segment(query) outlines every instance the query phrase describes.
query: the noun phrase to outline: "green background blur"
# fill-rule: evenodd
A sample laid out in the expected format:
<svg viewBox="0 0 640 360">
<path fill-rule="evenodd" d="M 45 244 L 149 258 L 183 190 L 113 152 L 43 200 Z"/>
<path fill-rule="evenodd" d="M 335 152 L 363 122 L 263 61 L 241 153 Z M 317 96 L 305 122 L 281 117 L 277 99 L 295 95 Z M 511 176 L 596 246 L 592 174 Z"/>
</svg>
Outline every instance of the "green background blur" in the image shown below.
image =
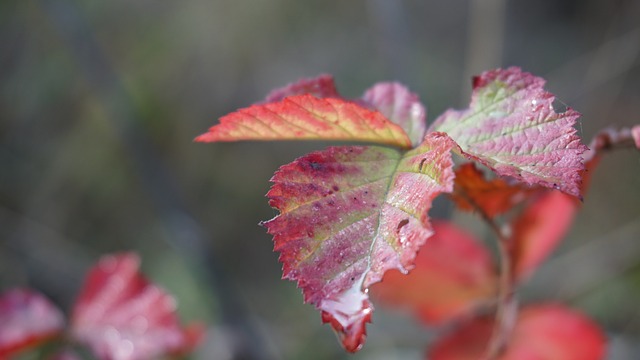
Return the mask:
<svg viewBox="0 0 640 360">
<path fill-rule="evenodd" d="M 566 104 L 583 113 L 579 130 L 587 142 L 601 127 L 640 124 L 640 1 L 574 0 L 514 1 L 499 0 L 405 1 L 379 0 L 328 1 L 272 0 L 106 1 L 0 0 L 0 290 L 25 285 L 38 288 L 68 312 L 88 268 L 101 254 L 126 250 L 139 251 L 146 274 L 178 297 L 182 319 L 205 321 L 210 335 L 194 359 L 419 359 L 436 332 L 421 327 L 407 315 L 378 306 L 365 348 L 355 356 L 345 355 L 328 326 L 321 326 L 319 313 L 306 304 L 293 283 L 280 280 L 281 272 L 270 238 L 256 223 L 276 215 L 264 198 L 271 174 L 280 166 L 309 151 L 327 146 L 319 142 L 194 144 L 191 140 L 216 122 L 218 117 L 262 99 L 271 89 L 303 77 L 332 73 L 343 95 L 355 98 L 376 81 L 398 80 L 417 92 L 427 105 L 431 121 L 447 107 L 464 107 L 468 102 L 471 75 L 492 67 L 516 65 L 548 80 L 547 88 Z M 603 326 L 611 340 L 610 359 L 640 359 L 640 153 L 630 149 L 607 154 L 593 177 L 592 186 L 569 237 L 522 291 L 524 302 L 548 299 L 563 301 L 590 314 Z M 486 235 L 470 215 L 454 215 L 458 220 Z M 451 208 L 440 203 L 435 213 L 446 217 Z"/>
</svg>

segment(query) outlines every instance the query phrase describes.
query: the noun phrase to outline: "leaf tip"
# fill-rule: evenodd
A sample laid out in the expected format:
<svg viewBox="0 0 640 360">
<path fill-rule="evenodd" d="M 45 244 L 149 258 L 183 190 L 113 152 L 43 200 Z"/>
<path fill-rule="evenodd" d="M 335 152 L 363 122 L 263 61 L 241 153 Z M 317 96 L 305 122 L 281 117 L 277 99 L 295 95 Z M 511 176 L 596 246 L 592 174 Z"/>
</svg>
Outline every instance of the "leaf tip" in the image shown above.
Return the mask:
<svg viewBox="0 0 640 360">
<path fill-rule="evenodd" d="M 322 311 L 322 323 L 330 323 L 345 350 L 352 353 L 359 351 L 364 345 L 366 341 L 366 324 L 371 322 L 371 316 L 373 311 L 373 307 L 368 300 L 364 299 L 362 303 L 362 308 L 357 315 L 351 316 L 346 324 L 344 324 L 330 313 L 326 311 Z"/>
</svg>

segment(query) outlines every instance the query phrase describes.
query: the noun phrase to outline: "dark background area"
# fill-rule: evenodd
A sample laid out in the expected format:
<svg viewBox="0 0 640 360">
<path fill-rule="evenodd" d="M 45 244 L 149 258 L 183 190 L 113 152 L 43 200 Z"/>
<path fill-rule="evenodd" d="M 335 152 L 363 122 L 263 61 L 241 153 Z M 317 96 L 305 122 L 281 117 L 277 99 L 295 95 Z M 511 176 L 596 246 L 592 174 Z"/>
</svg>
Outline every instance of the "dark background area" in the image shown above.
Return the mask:
<svg viewBox="0 0 640 360">
<path fill-rule="evenodd" d="M 583 113 L 578 130 L 587 143 L 600 127 L 640 124 L 640 1 L 571 0 L 519 1 L 491 0 L 417 1 L 314 1 L 283 0 L 103 1 L 5 0 L 0 2 L 0 290 L 22 285 L 38 288 L 68 311 L 88 269 L 101 254 L 126 250 L 139 251 L 146 274 L 177 297 L 183 319 L 209 323 L 209 339 L 194 358 L 211 359 L 250 358 L 277 359 L 419 359 L 434 331 L 418 326 L 409 316 L 378 306 L 365 348 L 356 357 L 344 354 L 328 326 L 321 326 L 319 313 L 303 302 L 295 284 L 280 280 L 281 270 L 269 236 L 256 223 L 276 215 L 264 198 L 271 174 L 280 166 L 311 150 L 327 146 L 319 142 L 196 144 L 191 140 L 216 122 L 218 117 L 259 100 L 273 88 L 301 78 L 330 72 L 344 95 L 355 98 L 376 81 L 397 80 L 409 86 L 426 103 L 431 121 L 447 108 L 467 106 L 471 76 L 489 68 L 516 65 L 548 80 L 547 88 L 564 103 Z M 523 290 L 523 302 L 547 299 L 563 301 L 593 316 L 604 328 L 611 341 L 610 359 L 634 359 L 640 356 L 640 165 L 639 152 L 630 149 L 608 154 L 602 161 L 569 237 Z M 457 221 L 478 228 L 471 216 L 454 214 Z"/>
</svg>

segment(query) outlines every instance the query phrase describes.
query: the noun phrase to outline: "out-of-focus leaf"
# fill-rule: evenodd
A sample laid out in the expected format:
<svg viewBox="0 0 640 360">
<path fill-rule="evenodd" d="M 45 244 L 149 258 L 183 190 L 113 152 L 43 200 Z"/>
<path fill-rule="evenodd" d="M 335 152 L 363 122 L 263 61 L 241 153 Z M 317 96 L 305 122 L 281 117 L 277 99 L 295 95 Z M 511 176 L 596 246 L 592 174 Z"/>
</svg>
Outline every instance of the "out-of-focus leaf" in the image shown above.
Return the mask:
<svg viewBox="0 0 640 360">
<path fill-rule="evenodd" d="M 584 315 L 560 305 L 552 304 L 547 304 L 527 307 L 521 311 L 507 347 L 498 360 L 599 360 L 604 358 L 606 345 L 605 337 L 600 328 Z M 493 317 L 481 317 L 475 319 L 447 336 L 439 340 L 429 349 L 427 358 L 431 360 L 477 360 L 483 358 L 494 327 Z"/>
<path fill-rule="evenodd" d="M 242 109 L 220 118 L 220 123 L 210 128 L 208 132 L 197 137 L 195 141 L 206 142 L 248 140 L 341 140 L 370 142 L 394 146 L 407 149 L 411 147 L 411 142 L 402 128 L 385 118 L 380 112 L 369 110 L 355 103 L 335 98 L 320 99 L 308 94 L 288 97 L 281 101 L 272 103 L 257 105 Z"/>
<path fill-rule="evenodd" d="M 569 230 L 577 208 L 574 198 L 556 191 L 548 191 L 541 196 L 520 215 L 513 223 L 512 236 L 509 242 L 509 250 L 512 261 L 514 278 L 521 279 L 529 275 L 557 246 Z"/>
<path fill-rule="evenodd" d="M 73 310 L 72 321 L 72 336 L 77 340 L 89 346 L 98 358 L 105 360 L 131 360 L 155 358 L 168 353 L 180 352 L 184 348 L 192 346 L 187 338 L 176 314 L 176 301 L 162 289 L 150 283 L 139 271 L 140 260 L 136 254 L 128 253 L 104 256 L 90 271 Z"/>
<path fill-rule="evenodd" d="M 640 125 L 636 125 L 631 129 L 632 137 L 633 137 L 636 148 L 640 150 Z"/>
<path fill-rule="evenodd" d="M 4 293 L 0 298 L 0 359 L 7 358 L 13 354 L 38 345 L 61 334 L 64 328 L 64 318 L 60 310 L 41 294 L 25 289 L 14 289 Z"/>
<path fill-rule="evenodd" d="M 395 270 L 386 272 L 383 281 L 371 287 L 372 297 L 390 305 L 410 308 L 427 324 L 436 325 L 470 313 L 481 304 L 494 301 L 496 295 L 497 277 L 492 259 L 488 252 L 472 235 L 447 222 L 433 222 L 434 235 L 423 245 L 415 259 L 415 268 L 406 276 Z"/>
<path fill-rule="evenodd" d="M 330 97 L 339 98 L 341 97 L 337 91 L 333 77 L 327 74 L 323 74 L 313 78 L 305 78 L 289 84 L 283 87 L 272 90 L 265 98 L 264 103 L 278 102 L 289 96 L 306 94 L 310 94 L 319 98 L 325 98 Z"/>
<path fill-rule="evenodd" d="M 456 171 L 456 175 L 453 194 L 450 195 L 460 210 L 474 211 L 478 206 L 487 216 L 492 217 L 508 211 L 515 205 L 523 201 L 530 194 L 536 190 L 520 183 L 510 184 L 501 178 L 495 178 L 491 180 L 487 180 L 482 172 L 472 163 L 467 163 L 460 166 Z"/>
<path fill-rule="evenodd" d="M 421 143 L 424 137 L 426 129 L 426 109 L 419 99 L 417 95 L 411 92 L 403 85 L 396 82 L 383 82 L 376 84 L 365 92 L 362 98 L 364 101 L 379 111 L 391 121 L 401 126 L 408 135 L 413 145 L 416 146 Z"/>
<path fill-rule="evenodd" d="M 372 308 L 367 295 L 367 287 L 379 281 L 387 270 L 399 269 L 405 272 L 412 267 L 416 252 L 432 233 L 427 213 L 435 196 L 442 192 L 450 192 L 453 184 L 451 149 L 453 142 L 446 134 L 431 133 L 420 146 L 407 152 L 385 147 L 343 146 L 309 154 L 281 167 L 272 178 L 274 184 L 268 194 L 270 205 L 280 211 L 280 215 L 263 224 L 274 237 L 275 250 L 280 252 L 280 260 L 283 264 L 283 277 L 296 281 L 303 292 L 305 301 L 321 309 L 324 322 L 329 322 L 339 335 L 345 348 L 350 351 L 356 351 L 363 345 L 365 338 L 365 323 L 370 321 Z"/>
<path fill-rule="evenodd" d="M 545 81 L 515 67 L 500 69 L 486 72 L 473 79 L 473 92 L 469 108 L 461 111 L 448 110 L 437 119 L 431 127 L 431 131 L 444 131 L 457 142 L 463 154 L 486 165 L 502 176 L 510 176 L 524 183 L 558 189 L 572 195 L 580 197 L 580 175 L 585 166 L 581 155 L 586 149 L 576 134 L 574 125 L 579 115 L 576 111 L 569 109 L 562 113 L 556 113 L 553 107 L 554 96 L 543 89 Z"/>
</svg>

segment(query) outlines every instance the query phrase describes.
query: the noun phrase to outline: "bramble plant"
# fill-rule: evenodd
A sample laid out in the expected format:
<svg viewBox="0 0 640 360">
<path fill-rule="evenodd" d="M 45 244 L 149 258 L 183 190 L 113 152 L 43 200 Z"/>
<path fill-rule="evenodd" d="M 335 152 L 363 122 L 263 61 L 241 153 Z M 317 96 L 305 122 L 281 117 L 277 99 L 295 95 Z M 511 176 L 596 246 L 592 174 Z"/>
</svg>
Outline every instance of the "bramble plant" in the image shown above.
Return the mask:
<svg viewBox="0 0 640 360">
<path fill-rule="evenodd" d="M 448 324 L 451 331 L 430 345 L 426 356 L 433 360 L 467 360 L 486 359 L 595 360 L 605 357 L 605 337 L 601 329 L 587 317 L 558 303 L 528 304 L 519 308 L 516 290 L 564 238 L 579 207 L 590 176 L 604 151 L 626 147 L 640 148 L 640 124 L 628 129 L 606 129 L 597 134 L 587 148 L 573 128 L 580 114 L 570 108 L 558 113 L 554 108 L 554 96 L 543 89 L 544 80 L 514 67 L 486 72 L 474 78 L 470 107 L 463 110 L 448 110 L 427 127 L 425 107 L 414 93 L 398 83 L 379 83 L 367 90 L 361 98 L 350 100 L 340 96 L 330 75 L 305 79 L 271 92 L 262 103 L 231 113 L 196 140 L 204 142 L 251 140 L 335 140 L 371 143 L 376 145 L 336 146 L 307 154 L 280 168 L 270 180 L 274 183 L 268 193 L 269 204 L 281 213 L 263 224 L 274 239 L 274 249 L 279 252 L 284 278 L 296 281 L 306 301 L 320 310 L 323 322 L 331 324 L 346 351 L 357 352 L 366 342 L 366 324 L 372 320 L 373 306 L 370 299 L 408 309 L 429 326 Z M 154 358 L 180 358 L 192 351 L 205 335 L 201 325 L 181 327 L 172 297 L 139 273 L 139 258 L 133 252 L 105 256 L 90 271 L 66 325 L 63 313 L 45 297 L 30 289 L 13 289 L 0 294 L 0 360 L 25 351 L 36 351 L 37 358 L 73 360 L 87 357 L 105 360 L 134 360 Z M 496 258 L 472 235 L 448 221 L 429 219 L 428 212 L 436 195 L 447 194 L 457 209 L 477 213 L 495 235 Z"/>
<path fill-rule="evenodd" d="M 587 171 L 594 168 L 601 150 L 631 146 L 640 147 L 640 128 L 602 131 L 587 148 L 573 128 L 580 114 L 570 108 L 558 113 L 554 108 L 554 96 L 543 89 L 544 80 L 514 67 L 488 71 L 474 78 L 470 107 L 463 110 L 448 110 L 427 127 L 425 108 L 416 95 L 398 83 L 379 83 L 368 89 L 360 99 L 349 100 L 340 96 L 330 75 L 305 79 L 273 91 L 263 102 L 225 116 L 196 140 L 202 142 L 250 140 L 332 140 L 366 142 L 376 145 L 336 146 L 308 154 L 280 168 L 271 179 L 273 185 L 268 193 L 269 204 L 281 213 L 262 224 L 273 237 L 283 268 L 283 278 L 296 281 L 306 301 L 321 311 L 322 321 L 332 325 L 346 351 L 355 352 L 363 346 L 373 310 L 369 295 L 383 302 L 410 308 L 429 325 L 455 322 L 459 325 L 429 348 L 429 359 L 601 359 L 605 352 L 605 336 L 590 319 L 559 304 L 528 305 L 518 310 L 515 290 L 556 246 L 566 232 L 582 197 Z M 477 213 L 495 233 L 498 254 L 497 261 L 471 236 L 449 222 L 431 223 L 428 212 L 436 195 L 448 194 L 458 209 Z M 455 166 L 454 154 L 462 160 Z"/>
</svg>

